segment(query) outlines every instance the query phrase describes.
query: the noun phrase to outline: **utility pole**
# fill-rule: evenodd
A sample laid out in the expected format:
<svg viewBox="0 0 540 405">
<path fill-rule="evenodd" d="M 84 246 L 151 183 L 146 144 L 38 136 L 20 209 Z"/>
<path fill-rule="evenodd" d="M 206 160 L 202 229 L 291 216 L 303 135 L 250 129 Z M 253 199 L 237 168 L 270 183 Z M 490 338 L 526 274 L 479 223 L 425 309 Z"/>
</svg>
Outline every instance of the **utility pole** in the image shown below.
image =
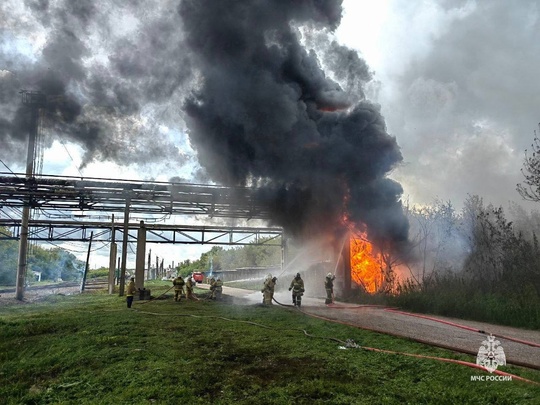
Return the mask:
<svg viewBox="0 0 540 405">
<path fill-rule="evenodd" d="M 119 296 L 124 296 L 125 283 L 127 255 L 128 242 L 129 232 L 129 218 L 130 204 L 131 200 L 129 194 L 126 199 L 126 204 L 124 214 L 124 223 L 123 230 L 124 232 L 123 236 L 121 262 L 121 268 L 119 284 Z"/>
<path fill-rule="evenodd" d="M 34 91 L 22 90 L 20 93 L 22 97 L 22 103 L 30 109 L 30 120 L 27 159 L 26 164 L 26 175 L 27 183 L 30 183 L 32 177 L 34 172 L 34 161 L 36 140 L 38 133 L 39 113 L 39 109 L 46 104 L 46 97 L 43 93 Z M 30 193 L 27 201 L 24 206 L 22 212 L 20 242 L 19 247 L 18 268 L 16 282 L 16 300 L 24 300 L 24 290 L 27 266 L 28 230 L 28 226 L 32 201 L 32 197 Z"/>
<path fill-rule="evenodd" d="M 80 292 L 82 293 L 84 291 L 85 287 L 86 280 L 89 267 L 89 261 L 93 237 L 93 232 L 92 230 L 90 237 L 90 238 L 87 255 L 85 269 L 83 277 L 80 288 Z"/>
<path fill-rule="evenodd" d="M 147 257 L 148 269 L 148 275 L 149 279 L 155 279 L 155 275 L 152 274 L 151 265 L 151 249 L 149 249 L 148 258 Z"/>
<path fill-rule="evenodd" d="M 116 269 L 115 270 L 115 265 L 117 254 L 117 245 L 115 239 L 114 213 L 112 215 L 111 232 L 111 242 L 109 256 L 109 266 L 108 287 L 108 291 L 110 295 L 114 293 Z"/>
</svg>

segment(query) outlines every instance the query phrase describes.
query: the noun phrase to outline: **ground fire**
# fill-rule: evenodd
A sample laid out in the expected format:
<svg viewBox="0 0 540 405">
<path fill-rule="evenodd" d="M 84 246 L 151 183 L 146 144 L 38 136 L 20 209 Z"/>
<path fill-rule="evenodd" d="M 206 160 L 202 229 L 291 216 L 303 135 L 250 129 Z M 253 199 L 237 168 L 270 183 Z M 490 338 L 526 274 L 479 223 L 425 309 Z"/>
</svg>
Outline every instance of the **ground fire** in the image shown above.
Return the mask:
<svg viewBox="0 0 540 405">
<path fill-rule="evenodd" d="M 380 289 L 383 283 L 382 258 L 380 254 L 376 254 L 373 250 L 373 245 L 365 238 L 351 235 L 350 240 L 350 256 L 351 278 L 356 283 L 361 286 L 369 293 L 375 293 Z"/>
</svg>

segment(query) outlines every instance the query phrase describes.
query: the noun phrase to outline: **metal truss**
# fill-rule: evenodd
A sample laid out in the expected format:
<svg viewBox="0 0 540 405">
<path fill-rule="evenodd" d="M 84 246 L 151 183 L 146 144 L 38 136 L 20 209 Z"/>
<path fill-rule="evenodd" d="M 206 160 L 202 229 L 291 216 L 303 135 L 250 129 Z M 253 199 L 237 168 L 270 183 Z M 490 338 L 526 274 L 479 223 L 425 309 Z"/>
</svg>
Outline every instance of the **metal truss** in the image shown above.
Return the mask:
<svg viewBox="0 0 540 405">
<path fill-rule="evenodd" d="M 255 189 L 238 187 L 229 187 L 183 183 L 133 181 L 51 176 L 44 176 L 28 178 L 16 174 L 12 176 L 0 176 L 0 206 L 38 208 L 45 211 L 50 210 L 124 212 L 127 205 L 130 213 L 182 215 L 205 215 L 211 217 L 258 219 L 269 219 L 268 207 L 257 194 Z"/>
<path fill-rule="evenodd" d="M 282 228 L 230 227 L 184 225 L 144 224 L 146 231 L 146 243 L 192 244 L 229 245 L 258 245 L 281 246 L 282 240 Z M 94 241 L 109 242 L 113 240 L 112 235 L 113 228 L 115 233 L 115 240 L 119 240 L 120 233 L 123 239 L 124 229 L 123 225 L 119 223 L 101 222 L 53 221 L 45 220 L 30 220 L 29 225 L 29 231 L 28 240 L 39 241 L 89 241 L 92 232 Z M 0 219 L 0 240 L 17 240 L 20 236 L 21 221 L 12 219 Z M 137 242 L 137 230 L 142 226 L 138 223 L 131 223 L 128 227 L 128 242 Z M 7 232 L 2 231 L 2 226 Z"/>
</svg>

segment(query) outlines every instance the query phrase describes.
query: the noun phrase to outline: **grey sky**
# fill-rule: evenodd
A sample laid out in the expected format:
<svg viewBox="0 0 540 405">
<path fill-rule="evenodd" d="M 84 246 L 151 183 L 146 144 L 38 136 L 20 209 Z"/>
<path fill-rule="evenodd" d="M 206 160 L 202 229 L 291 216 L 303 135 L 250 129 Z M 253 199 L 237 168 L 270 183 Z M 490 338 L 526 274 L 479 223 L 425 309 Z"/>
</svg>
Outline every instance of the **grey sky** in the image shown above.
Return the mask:
<svg viewBox="0 0 540 405">
<path fill-rule="evenodd" d="M 522 180 L 521 170 L 525 148 L 530 147 L 540 116 L 540 82 L 538 78 L 540 63 L 540 6 L 536 0 L 523 0 L 512 2 L 501 0 L 413 2 L 397 0 L 390 2 L 390 27 L 381 38 L 387 48 L 374 80 L 380 80 L 377 99 L 380 103 L 391 134 L 396 135 L 404 157 L 404 163 L 392 176 L 400 181 L 412 202 L 430 203 L 434 197 L 453 201 L 458 207 L 469 194 L 478 194 L 488 202 L 506 207 L 509 200 L 522 201 L 514 188 Z"/>
</svg>

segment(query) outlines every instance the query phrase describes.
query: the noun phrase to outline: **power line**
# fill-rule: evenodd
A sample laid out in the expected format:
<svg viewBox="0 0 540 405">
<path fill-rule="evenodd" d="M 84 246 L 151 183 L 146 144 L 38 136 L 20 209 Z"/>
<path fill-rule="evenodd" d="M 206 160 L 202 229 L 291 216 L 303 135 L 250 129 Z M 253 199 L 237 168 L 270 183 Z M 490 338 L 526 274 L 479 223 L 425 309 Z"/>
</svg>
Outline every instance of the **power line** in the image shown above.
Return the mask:
<svg viewBox="0 0 540 405">
<path fill-rule="evenodd" d="M 9 171 L 10 172 L 17 177 L 19 177 L 3 162 L 0 158 L 0 161 Z"/>
<path fill-rule="evenodd" d="M 81 178 L 84 177 L 83 175 L 76 164 L 72 156 L 66 146 L 64 141 L 62 139 L 60 142 L 63 146 L 71 160 L 75 166 L 81 177 Z"/>
<path fill-rule="evenodd" d="M 2 210 L 2 214 L 3 212 L 8 218 L 13 219 L 15 218 L 11 217 L 9 213 L 2 208 L 1 212 Z"/>
<path fill-rule="evenodd" d="M 46 243 L 50 244 L 60 249 L 73 253 L 85 253 L 88 251 L 86 250 L 78 250 L 71 248 L 67 248 L 63 246 L 58 245 L 50 241 L 46 241 Z M 104 248 L 108 247 L 109 243 L 105 242 L 101 242 L 103 245 L 100 247 L 95 248 L 90 250 L 90 252 L 93 252 L 104 249 Z"/>
</svg>

